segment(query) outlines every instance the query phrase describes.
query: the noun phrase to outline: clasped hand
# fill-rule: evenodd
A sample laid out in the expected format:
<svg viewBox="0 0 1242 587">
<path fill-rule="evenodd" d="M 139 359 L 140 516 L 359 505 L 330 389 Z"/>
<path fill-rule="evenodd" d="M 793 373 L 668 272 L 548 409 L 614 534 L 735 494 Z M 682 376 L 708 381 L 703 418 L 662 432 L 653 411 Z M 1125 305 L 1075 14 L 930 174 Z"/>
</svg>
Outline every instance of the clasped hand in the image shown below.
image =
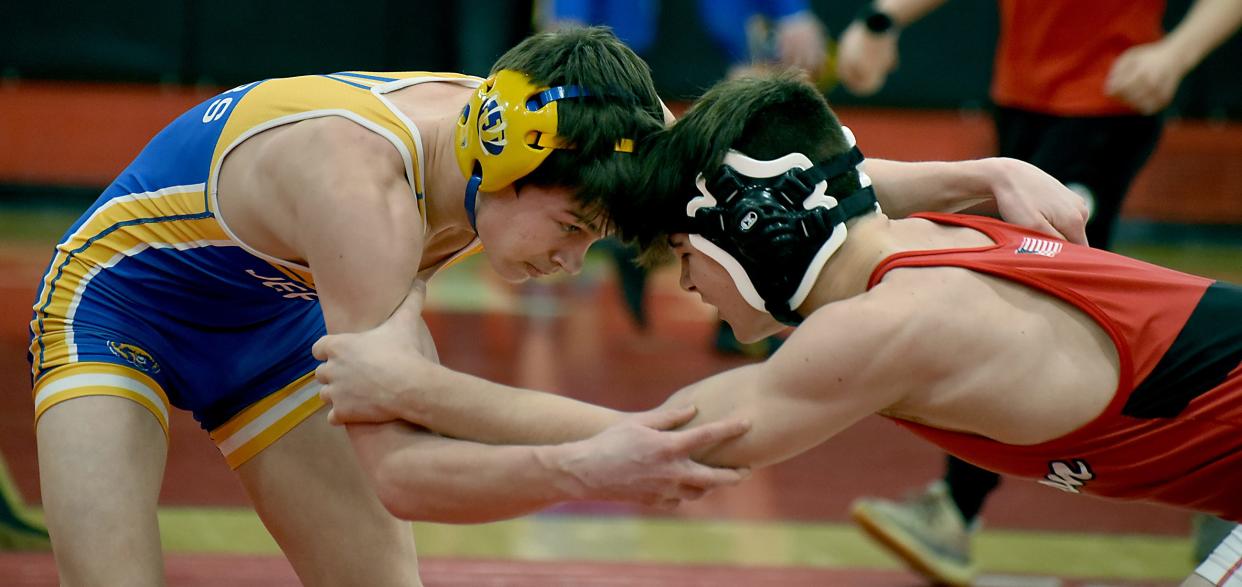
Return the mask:
<svg viewBox="0 0 1242 587">
<path fill-rule="evenodd" d="M 438 366 L 423 354 L 422 343 L 417 329 L 408 324 L 391 320 L 366 332 L 325 336 L 315 343 L 311 351 L 315 358 L 325 362 L 316 369 L 316 380 L 321 384 L 320 397 L 331 406 L 329 421 L 334 424 L 359 423 L 377 423 L 411 418 L 402 408 L 402 395 L 407 392 L 410 382 L 419 379 L 419 373 Z"/>
<path fill-rule="evenodd" d="M 628 501 L 665 509 L 677 507 L 682 501 L 698 499 L 716 488 L 736 485 L 750 476 L 748 468 L 713 467 L 693 461 L 692 455 L 735 439 L 750 429 L 750 423 L 739 419 L 728 419 L 679 430 L 697 414 L 693 406 L 663 408 L 631 415 L 591 438 L 566 445 L 558 466 L 572 475 L 580 483 L 579 496 L 584 499 Z"/>
</svg>

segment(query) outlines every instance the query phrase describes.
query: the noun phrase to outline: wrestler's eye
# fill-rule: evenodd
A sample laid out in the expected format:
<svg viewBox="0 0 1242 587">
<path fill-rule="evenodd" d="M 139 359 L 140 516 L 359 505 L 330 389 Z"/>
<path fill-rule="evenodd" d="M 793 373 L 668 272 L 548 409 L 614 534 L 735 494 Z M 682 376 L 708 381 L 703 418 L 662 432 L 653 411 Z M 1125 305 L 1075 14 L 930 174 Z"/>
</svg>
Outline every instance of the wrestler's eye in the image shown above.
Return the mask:
<svg viewBox="0 0 1242 587">
<path fill-rule="evenodd" d="M 574 224 L 564 223 L 560 223 L 561 231 L 568 234 L 576 234 L 582 232 L 582 228 Z"/>
</svg>

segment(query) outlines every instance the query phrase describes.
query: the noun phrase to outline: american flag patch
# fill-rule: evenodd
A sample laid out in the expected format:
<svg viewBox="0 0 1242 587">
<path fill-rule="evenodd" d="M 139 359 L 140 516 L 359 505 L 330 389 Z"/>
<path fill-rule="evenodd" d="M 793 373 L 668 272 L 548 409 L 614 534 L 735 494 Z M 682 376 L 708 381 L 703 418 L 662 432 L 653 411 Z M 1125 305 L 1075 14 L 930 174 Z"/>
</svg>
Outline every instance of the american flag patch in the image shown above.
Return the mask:
<svg viewBox="0 0 1242 587">
<path fill-rule="evenodd" d="M 1025 237 L 1022 242 L 1019 248 L 1015 249 L 1015 254 L 1036 254 L 1048 257 L 1054 257 L 1061 252 L 1064 243 L 1053 241 L 1029 237 Z"/>
</svg>

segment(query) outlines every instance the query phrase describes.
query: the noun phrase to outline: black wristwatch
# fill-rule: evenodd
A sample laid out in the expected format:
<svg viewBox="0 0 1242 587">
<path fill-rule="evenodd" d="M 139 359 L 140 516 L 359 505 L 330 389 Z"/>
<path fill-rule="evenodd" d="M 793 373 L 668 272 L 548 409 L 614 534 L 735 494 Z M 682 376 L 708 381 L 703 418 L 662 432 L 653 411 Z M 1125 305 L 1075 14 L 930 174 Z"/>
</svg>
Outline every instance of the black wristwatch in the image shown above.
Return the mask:
<svg viewBox="0 0 1242 587">
<path fill-rule="evenodd" d="M 874 4 L 868 3 L 861 9 L 855 19 L 862 22 L 866 29 L 873 34 L 883 34 L 894 32 L 896 28 L 896 24 L 892 17 L 887 13 L 876 8 Z"/>
</svg>

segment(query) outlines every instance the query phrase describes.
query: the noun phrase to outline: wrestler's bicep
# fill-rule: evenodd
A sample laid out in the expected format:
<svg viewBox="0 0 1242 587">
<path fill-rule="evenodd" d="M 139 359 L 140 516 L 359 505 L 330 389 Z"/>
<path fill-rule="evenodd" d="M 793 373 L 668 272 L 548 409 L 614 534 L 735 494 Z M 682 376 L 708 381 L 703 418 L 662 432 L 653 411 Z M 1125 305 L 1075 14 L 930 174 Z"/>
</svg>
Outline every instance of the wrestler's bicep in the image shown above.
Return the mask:
<svg viewBox="0 0 1242 587">
<path fill-rule="evenodd" d="M 347 332 L 367 329 L 382 323 L 409 294 L 419 268 L 423 246 L 423 223 L 416 198 L 405 178 L 405 170 L 399 153 L 387 140 L 347 121 L 333 121 L 308 133 L 296 161 L 284 167 L 281 189 L 296 191 L 285 196 L 295 203 L 292 221 L 299 223 L 297 248 L 311 268 L 329 332 Z"/>
</svg>

